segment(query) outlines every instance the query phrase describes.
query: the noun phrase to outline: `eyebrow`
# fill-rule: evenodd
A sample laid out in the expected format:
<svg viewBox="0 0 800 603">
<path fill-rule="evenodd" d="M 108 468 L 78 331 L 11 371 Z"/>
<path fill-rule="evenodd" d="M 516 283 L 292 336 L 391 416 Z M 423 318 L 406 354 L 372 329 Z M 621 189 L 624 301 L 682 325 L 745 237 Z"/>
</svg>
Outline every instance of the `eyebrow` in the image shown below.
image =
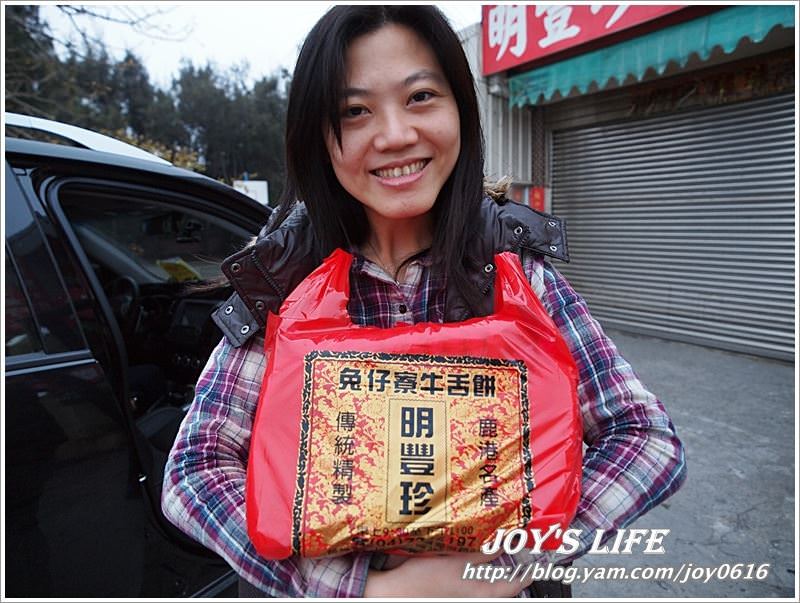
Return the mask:
<svg viewBox="0 0 800 603">
<path fill-rule="evenodd" d="M 403 87 L 408 87 L 416 83 L 421 80 L 431 80 L 441 85 L 445 83 L 444 78 L 436 72 L 428 70 L 420 70 L 410 75 L 404 79 L 401 85 Z M 343 99 L 353 96 L 370 96 L 371 92 L 367 89 L 354 87 L 348 87 L 343 89 L 342 94 Z"/>
</svg>

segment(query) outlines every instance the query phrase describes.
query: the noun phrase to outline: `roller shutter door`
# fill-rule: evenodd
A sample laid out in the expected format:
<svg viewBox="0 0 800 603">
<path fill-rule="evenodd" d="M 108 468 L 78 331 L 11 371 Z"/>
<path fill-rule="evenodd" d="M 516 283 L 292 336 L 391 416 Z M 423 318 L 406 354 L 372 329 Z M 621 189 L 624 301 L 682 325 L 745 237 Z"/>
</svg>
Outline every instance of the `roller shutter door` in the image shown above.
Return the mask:
<svg viewBox="0 0 800 603">
<path fill-rule="evenodd" d="M 707 108 L 655 118 L 553 132 L 552 177 L 552 211 L 567 220 L 571 263 L 558 267 L 587 300 L 594 315 L 604 326 L 788 360 L 794 359 L 794 228 L 795 206 L 794 161 L 794 96 L 783 95 L 721 107 Z"/>
</svg>

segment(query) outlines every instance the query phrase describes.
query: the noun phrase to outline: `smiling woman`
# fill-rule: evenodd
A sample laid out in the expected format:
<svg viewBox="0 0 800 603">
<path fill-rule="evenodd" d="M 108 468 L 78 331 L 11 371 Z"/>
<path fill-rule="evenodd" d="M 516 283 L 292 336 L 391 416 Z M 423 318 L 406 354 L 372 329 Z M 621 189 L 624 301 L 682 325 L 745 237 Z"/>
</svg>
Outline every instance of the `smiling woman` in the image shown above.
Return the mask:
<svg viewBox="0 0 800 603">
<path fill-rule="evenodd" d="M 423 323 L 398 354 L 407 362 L 422 362 L 417 341 L 451 323 L 452 337 L 427 354 L 450 361 L 463 350 L 462 334 L 477 320 L 496 318 L 505 306 L 494 285 L 501 266 L 517 271 L 521 306 L 542 312 L 549 334 L 514 323 L 511 356 L 531 374 L 552 373 L 542 368 L 562 351 L 567 367 L 560 395 L 546 387 L 546 407 L 583 417 L 583 438 L 588 448 L 583 465 L 560 460 L 575 477 L 574 488 L 558 497 L 579 505 L 572 525 L 582 536 L 569 561 L 587 551 L 600 527 L 608 537 L 674 492 L 684 480 L 683 448 L 661 403 L 644 388 L 578 296 L 545 256 L 566 260 L 566 233 L 560 220 L 484 191 L 482 134 L 473 77 L 458 37 L 437 7 L 413 5 L 344 5 L 331 8 L 313 27 L 301 49 L 290 90 L 286 134 L 287 179 L 283 201 L 255 242 L 222 263 L 236 292 L 214 317 L 226 336 L 213 353 L 197 386 L 196 396 L 174 444 L 165 473 L 163 511 L 179 527 L 226 558 L 242 577 L 240 593 L 252 596 L 447 596 L 510 597 L 524 589 L 527 596 L 570 596 L 569 587 L 557 582 L 464 581 L 464 566 L 493 560 L 451 540 L 433 538 L 428 551 L 448 554 L 424 557 L 391 555 L 394 540 L 371 539 L 380 526 L 357 523 L 367 502 L 353 462 L 386 463 L 388 442 L 401 431 L 435 434 L 438 444 L 415 442 L 403 454 L 425 449 L 434 468 L 511 449 L 529 435 L 513 435 L 486 448 L 454 441 L 452 424 L 434 424 L 434 403 L 419 400 L 424 392 L 443 396 L 438 413 L 471 391 L 506 397 L 511 392 L 483 375 L 425 373 L 423 366 L 402 368 L 390 401 L 375 406 L 378 418 L 350 410 L 367 407 L 362 393 L 387 388 L 389 370 L 346 366 L 338 377 L 310 372 L 302 354 L 275 352 L 289 338 L 280 329 L 281 320 L 313 317 L 308 328 L 322 330 L 346 311 L 348 324 L 397 331 L 410 324 Z M 312 560 L 293 544 L 278 554 L 265 547 L 259 520 L 302 516 L 254 485 L 257 467 L 282 465 L 281 490 L 310 482 L 305 459 L 289 432 L 316 433 L 319 404 L 340 410 L 332 439 L 348 458 L 328 458 L 318 445 L 302 449 L 327 467 L 324 478 L 336 480 L 323 503 L 343 526 L 345 547 L 328 551 L 323 533 L 316 549 L 330 554 Z M 471 513 L 482 520 L 496 508 L 531 509 L 530 497 L 554 487 L 536 482 L 547 470 L 538 466 L 540 454 L 513 456 L 514 474 L 530 476 L 515 499 L 500 499 L 498 490 L 515 478 L 495 476 L 495 460 L 487 458 L 480 477 L 442 469 L 441 482 L 420 477 L 411 458 L 377 480 L 378 500 L 399 504 L 400 529 L 422 523 L 448 533 L 443 508 L 453 490 L 440 484 L 464 484 L 473 493 Z M 304 392 L 327 391 L 330 403 L 291 394 L 274 385 L 283 374 L 305 375 Z M 488 403 L 474 395 L 466 413 L 481 419 L 486 438 L 494 437 Z M 293 429 L 269 436 L 259 426 L 275 416 L 272 400 Z M 500 347 L 480 338 L 480 357 L 464 357 L 491 364 Z M 537 362 L 522 360 L 525 352 L 546 341 L 555 346 Z M 344 433 L 372 422 L 379 425 L 368 437 L 346 439 Z M 567 443 L 553 447 L 560 459 L 569 458 Z M 508 414 L 508 397 L 490 404 Z M 340 336 L 341 346 L 356 345 L 357 336 Z M 331 278 L 330 265 L 348 259 Z M 315 312 L 293 311 L 305 301 Z M 293 536 L 300 540 L 300 519 L 295 519 Z M 410 423 L 412 414 L 422 421 L 415 432 Z M 517 561 L 502 555 L 496 562 L 509 565 Z M 525 416 L 542 417 L 523 404 Z M 584 498 L 577 502 L 581 474 Z M 518 562 L 537 560 L 524 553 Z M 377 351 L 347 351 L 352 356 Z"/>
<path fill-rule="evenodd" d="M 472 74 L 457 36 L 436 8 L 378 10 L 367 7 L 330 10 L 310 32 L 301 50 L 294 73 L 287 116 L 286 146 L 288 175 L 285 202 L 276 212 L 275 225 L 279 225 L 294 209 L 294 200 L 303 199 L 318 246 L 319 260 L 337 248 L 356 249 L 394 275 L 412 256 L 429 248 L 468 306 L 477 303 L 463 263 L 470 236 L 469 218 L 477 212 L 483 196 L 483 142 Z M 411 166 L 423 164 L 421 171 L 411 175 Z M 308 165 L 325 166 L 321 170 L 308 171 Z"/>
<path fill-rule="evenodd" d="M 442 188 L 453 170 L 460 151 L 459 115 L 456 101 L 433 52 L 414 32 L 405 27 L 390 25 L 356 39 L 347 52 L 347 74 L 342 103 L 341 136 L 337 138 L 331 128 L 327 140 L 327 147 L 335 175 L 342 187 L 363 205 L 369 224 L 370 234 L 362 251 L 367 257 L 383 266 L 392 266 L 393 276 L 406 259 L 431 245 L 433 222 L 430 213 Z"/>
</svg>

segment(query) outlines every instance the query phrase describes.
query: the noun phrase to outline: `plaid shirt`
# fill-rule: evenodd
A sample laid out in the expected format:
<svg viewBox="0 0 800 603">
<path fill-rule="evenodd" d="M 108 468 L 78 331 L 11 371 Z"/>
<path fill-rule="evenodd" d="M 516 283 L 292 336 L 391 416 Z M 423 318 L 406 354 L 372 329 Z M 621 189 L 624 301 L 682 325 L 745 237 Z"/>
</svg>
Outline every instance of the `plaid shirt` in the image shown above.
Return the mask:
<svg viewBox="0 0 800 603">
<path fill-rule="evenodd" d="M 245 516 L 245 477 L 252 426 L 264 371 L 263 336 L 255 337 L 238 349 L 223 340 L 213 352 L 197 384 L 195 399 L 185 418 L 167 462 L 161 506 L 167 518 L 185 532 L 223 557 L 242 577 L 272 597 L 357 597 L 363 595 L 369 567 L 380 569 L 386 556 L 380 553 L 361 553 L 321 559 L 306 559 L 296 556 L 276 562 L 260 557 L 248 538 Z M 591 545 L 596 530 L 603 528 L 608 538 L 675 492 L 686 478 L 683 448 L 661 403 L 642 384 L 564 277 L 539 255 L 524 255 L 522 263 L 531 286 L 556 324 L 573 355 L 579 371 L 578 395 L 581 407 L 585 445 L 581 498 L 571 527 L 581 529 L 581 547 L 572 557 L 557 559 L 554 553 L 545 553 L 538 559 L 523 551 L 517 560 L 502 556 L 497 563 L 508 565 L 548 559 L 565 562 L 582 555 Z M 400 322 L 442 322 L 444 313 L 444 284 L 432 276 L 429 259 L 421 255 L 407 267 L 404 283 L 395 283 L 380 267 L 356 254 L 352 267 L 350 313 L 355 324 L 390 327 Z"/>
</svg>

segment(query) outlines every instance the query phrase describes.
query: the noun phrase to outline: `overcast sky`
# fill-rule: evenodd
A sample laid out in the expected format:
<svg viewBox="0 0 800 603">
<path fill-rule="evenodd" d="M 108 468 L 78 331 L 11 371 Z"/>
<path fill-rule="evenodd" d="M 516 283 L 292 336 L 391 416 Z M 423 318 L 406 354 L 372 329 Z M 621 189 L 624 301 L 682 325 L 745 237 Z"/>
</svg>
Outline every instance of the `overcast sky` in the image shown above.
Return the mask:
<svg viewBox="0 0 800 603">
<path fill-rule="evenodd" d="M 140 14 L 150 10 L 159 10 L 165 13 L 153 20 L 174 37 L 186 37 L 180 41 L 162 41 L 131 31 L 131 28 L 97 21 L 90 22 L 89 31 L 104 39 L 110 51 L 115 57 L 120 58 L 125 48 L 130 48 L 142 60 L 150 75 L 151 82 L 163 88 L 168 88 L 184 57 L 198 66 L 210 62 L 220 69 L 247 64 L 251 81 L 273 73 L 282 67 L 293 70 L 299 45 L 315 22 L 333 4 L 324 2 L 203 2 L 195 4 L 174 5 L 159 3 L 144 3 L 127 5 Z M 446 2 L 438 5 L 450 20 L 456 31 L 481 20 L 480 2 Z M 41 6 L 41 13 L 58 34 L 71 31 L 69 23 L 54 6 Z"/>
</svg>

